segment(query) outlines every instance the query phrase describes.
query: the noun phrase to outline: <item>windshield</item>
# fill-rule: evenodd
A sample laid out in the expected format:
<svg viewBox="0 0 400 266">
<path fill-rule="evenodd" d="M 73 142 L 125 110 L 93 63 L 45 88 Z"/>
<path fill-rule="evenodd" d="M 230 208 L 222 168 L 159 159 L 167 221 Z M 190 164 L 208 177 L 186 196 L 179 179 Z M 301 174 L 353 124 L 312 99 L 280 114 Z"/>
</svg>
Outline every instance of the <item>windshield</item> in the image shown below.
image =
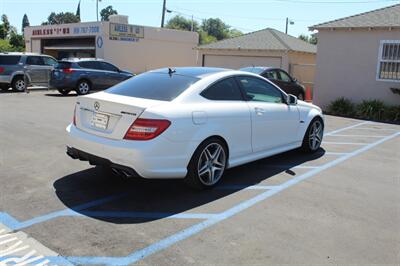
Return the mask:
<svg viewBox="0 0 400 266">
<path fill-rule="evenodd" d="M 148 72 L 136 76 L 124 82 L 118 84 L 105 91 L 108 93 L 126 96 L 148 99 L 167 101 L 171 101 L 178 96 L 193 84 L 200 79 L 197 78 L 175 74 L 173 74 L 154 72 Z"/>
</svg>

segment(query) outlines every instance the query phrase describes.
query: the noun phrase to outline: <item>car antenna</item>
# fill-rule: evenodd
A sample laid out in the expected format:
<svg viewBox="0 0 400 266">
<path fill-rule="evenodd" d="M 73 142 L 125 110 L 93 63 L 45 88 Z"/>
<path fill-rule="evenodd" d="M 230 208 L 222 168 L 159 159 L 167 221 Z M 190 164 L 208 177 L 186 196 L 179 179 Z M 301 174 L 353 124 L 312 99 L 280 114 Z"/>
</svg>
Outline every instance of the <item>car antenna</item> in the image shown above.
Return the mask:
<svg viewBox="0 0 400 266">
<path fill-rule="evenodd" d="M 176 70 L 170 67 L 168 69 L 168 74 L 171 75 L 176 72 Z"/>
</svg>

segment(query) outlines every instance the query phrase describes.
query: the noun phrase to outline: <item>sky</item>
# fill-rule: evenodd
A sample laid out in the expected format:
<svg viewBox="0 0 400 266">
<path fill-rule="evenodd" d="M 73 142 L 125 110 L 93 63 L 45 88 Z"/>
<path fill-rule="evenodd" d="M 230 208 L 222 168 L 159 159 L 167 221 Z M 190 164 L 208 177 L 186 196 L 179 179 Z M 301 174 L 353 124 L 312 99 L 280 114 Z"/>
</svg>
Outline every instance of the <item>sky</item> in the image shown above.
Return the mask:
<svg viewBox="0 0 400 266">
<path fill-rule="evenodd" d="M 388 0 L 246 0 L 167 0 L 167 8 L 174 12 L 166 14 L 166 21 L 174 16 L 179 14 L 189 18 L 193 16 L 195 20 L 200 22 L 205 18 L 219 18 L 229 25 L 245 33 L 266 28 L 274 28 L 281 31 L 285 31 L 286 16 L 295 23 L 289 26 L 289 34 L 295 36 L 302 34 L 310 34 L 307 27 L 315 24 L 380 8 L 400 3 L 400 1 Z M 76 12 L 79 0 L 0 0 L 0 14 L 7 14 L 11 24 L 20 31 L 23 15 L 27 14 L 31 25 L 39 25 L 46 20 L 50 12 Z M 111 4 L 120 14 L 129 15 L 129 23 L 148 26 L 160 26 L 162 6 L 163 0 L 102 0 L 99 4 L 99 10 Z M 81 20 L 85 22 L 96 20 L 96 0 L 81 0 Z"/>
</svg>

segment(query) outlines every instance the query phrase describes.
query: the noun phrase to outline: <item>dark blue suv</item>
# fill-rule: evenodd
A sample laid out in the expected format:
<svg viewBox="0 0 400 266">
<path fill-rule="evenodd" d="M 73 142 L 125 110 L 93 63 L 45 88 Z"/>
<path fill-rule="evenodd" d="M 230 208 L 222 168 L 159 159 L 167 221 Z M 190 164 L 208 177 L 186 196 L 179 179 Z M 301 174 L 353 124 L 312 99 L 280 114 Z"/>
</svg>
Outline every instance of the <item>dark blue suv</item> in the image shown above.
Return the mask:
<svg viewBox="0 0 400 266">
<path fill-rule="evenodd" d="M 135 75 L 129 72 L 121 70 L 117 67 L 101 59 L 87 58 L 74 58 L 70 59 L 64 59 L 58 62 L 51 74 L 50 87 L 58 90 L 61 94 L 66 95 L 74 89 L 80 96 L 88 93 L 92 90 L 99 90 L 111 87 L 120 82 L 130 78 Z"/>
</svg>

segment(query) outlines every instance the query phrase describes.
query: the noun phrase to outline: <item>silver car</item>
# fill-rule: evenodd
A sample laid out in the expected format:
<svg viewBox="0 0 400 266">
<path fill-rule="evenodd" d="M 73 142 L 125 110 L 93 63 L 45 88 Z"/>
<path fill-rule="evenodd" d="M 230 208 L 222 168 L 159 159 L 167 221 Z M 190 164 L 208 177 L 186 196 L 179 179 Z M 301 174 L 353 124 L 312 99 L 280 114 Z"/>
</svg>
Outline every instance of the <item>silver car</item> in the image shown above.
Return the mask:
<svg viewBox="0 0 400 266">
<path fill-rule="evenodd" d="M 42 86 L 48 86 L 51 72 L 58 61 L 51 56 L 31 53 L 0 53 L 0 90 L 8 90 L 11 86 L 14 91 L 24 91 L 27 85 Z"/>
</svg>

